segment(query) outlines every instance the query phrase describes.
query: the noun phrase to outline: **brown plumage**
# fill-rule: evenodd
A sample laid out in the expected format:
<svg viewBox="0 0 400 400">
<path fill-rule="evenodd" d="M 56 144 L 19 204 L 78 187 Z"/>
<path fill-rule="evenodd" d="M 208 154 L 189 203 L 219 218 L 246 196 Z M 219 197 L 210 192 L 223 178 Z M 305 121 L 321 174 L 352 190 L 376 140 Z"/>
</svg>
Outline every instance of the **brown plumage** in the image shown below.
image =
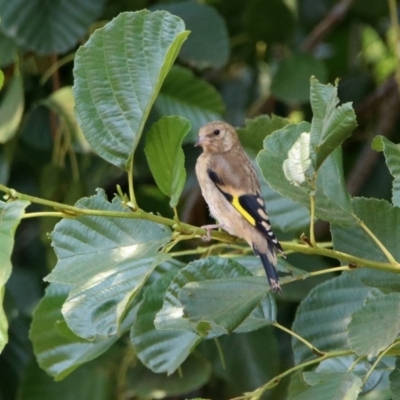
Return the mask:
<svg viewBox="0 0 400 400">
<path fill-rule="evenodd" d="M 196 174 L 204 197 L 209 207 L 211 214 L 220 224 L 205 226 L 207 230 L 219 226 L 231 234 L 244 239 L 253 249 L 255 254 L 259 256 L 266 272 L 271 289 L 275 291 L 281 291 L 278 275 L 275 267 L 277 263 L 276 251 L 283 252 L 280 245 L 271 229 L 270 223 L 262 196 L 257 175 L 250 161 L 242 147 L 235 129 L 227 123 L 218 121 L 208 123 L 199 130 L 199 138 L 195 145 L 203 147 L 203 152 L 199 157 L 196 164 Z"/>
</svg>

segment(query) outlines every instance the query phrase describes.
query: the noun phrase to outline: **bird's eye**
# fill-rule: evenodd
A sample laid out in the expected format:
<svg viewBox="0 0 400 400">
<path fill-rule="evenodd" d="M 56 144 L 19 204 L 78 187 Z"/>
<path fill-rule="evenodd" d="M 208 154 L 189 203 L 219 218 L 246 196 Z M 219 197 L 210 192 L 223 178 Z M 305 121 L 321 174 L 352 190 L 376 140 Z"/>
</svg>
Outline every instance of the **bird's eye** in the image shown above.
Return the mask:
<svg viewBox="0 0 400 400">
<path fill-rule="evenodd" d="M 215 135 L 219 135 L 220 134 L 220 130 L 218 129 L 217 129 L 213 131 L 214 136 Z"/>
</svg>

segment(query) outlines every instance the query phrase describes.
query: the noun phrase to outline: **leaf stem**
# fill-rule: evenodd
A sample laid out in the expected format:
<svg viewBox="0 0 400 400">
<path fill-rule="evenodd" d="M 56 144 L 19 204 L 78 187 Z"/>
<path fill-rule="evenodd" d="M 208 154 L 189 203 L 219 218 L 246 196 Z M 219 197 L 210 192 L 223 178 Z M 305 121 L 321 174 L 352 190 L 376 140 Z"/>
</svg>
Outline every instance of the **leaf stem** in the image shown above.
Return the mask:
<svg viewBox="0 0 400 400">
<path fill-rule="evenodd" d="M 138 210 L 138 207 L 134 191 L 133 174 L 133 159 L 132 157 L 130 168 L 129 166 L 128 174 L 128 178 L 129 194 L 129 199 L 132 204 L 135 212 L 136 211 Z"/>
<path fill-rule="evenodd" d="M 22 219 L 34 218 L 43 217 L 50 217 L 65 218 L 63 217 L 69 218 L 67 217 L 71 218 L 70 216 L 61 212 L 34 212 L 30 213 L 25 213 L 22 217 Z"/>
<path fill-rule="evenodd" d="M 314 229 L 315 209 L 315 198 L 313 194 L 310 194 L 310 241 L 312 246 L 315 247 L 316 245 Z"/>
<path fill-rule="evenodd" d="M 380 354 L 372 365 L 368 372 L 364 378 L 363 381 L 363 385 L 365 385 L 372 373 L 378 364 L 386 353 L 391 349 L 396 346 L 400 343 L 400 340 L 396 340 L 390 345 Z"/>
<path fill-rule="evenodd" d="M 214 337 L 214 342 L 217 348 L 218 353 L 221 363 L 221 367 L 222 365 L 223 370 L 226 370 L 226 363 L 222 348 L 219 341 L 217 337 L 215 339 Z"/>
<path fill-rule="evenodd" d="M 362 229 L 371 237 L 381 250 L 384 254 L 390 263 L 399 267 L 400 267 L 399 263 L 398 263 L 384 245 L 364 223 L 364 222 L 360 220 L 359 223 Z"/>
<path fill-rule="evenodd" d="M 253 400 L 258 400 L 262 396 L 265 391 L 274 387 L 279 383 L 281 379 L 299 370 L 318 363 L 330 358 L 353 354 L 352 350 L 341 350 L 339 351 L 334 351 L 326 353 L 322 356 L 317 358 L 297 365 L 291 368 L 276 376 L 269 381 L 252 392 L 245 393 L 245 396 L 238 397 L 231 400 L 244 400 L 248 399 Z"/>
<path fill-rule="evenodd" d="M 279 329 L 287 333 L 303 343 L 304 344 L 315 354 L 322 356 L 326 354 L 326 352 L 323 352 L 318 349 L 305 339 L 291 330 L 283 326 L 277 322 L 276 322 L 272 325 Z"/>
<path fill-rule="evenodd" d="M 109 217 L 122 218 L 130 218 L 143 219 L 162 224 L 171 227 L 176 227 L 176 220 L 149 213 L 139 209 L 134 212 L 129 212 L 127 207 L 127 212 L 119 211 L 113 211 L 86 209 L 47 200 L 17 192 L 17 191 L 0 184 L 0 191 L 6 193 L 10 198 L 30 201 L 31 203 L 40 204 L 54 209 L 68 217 L 76 217 L 85 215 Z M 295 252 L 312 255 L 319 255 L 328 257 L 356 265 L 384 271 L 400 273 L 399 264 L 388 263 L 360 258 L 349 254 L 326 248 L 319 246 L 313 247 L 295 242 L 281 242 L 283 249 Z M 206 230 L 202 228 L 181 222 L 179 228 L 181 232 L 187 235 L 187 239 L 202 237 L 206 234 Z M 211 238 L 229 244 L 233 246 L 237 239 L 225 232 L 217 231 L 211 231 Z"/>
</svg>

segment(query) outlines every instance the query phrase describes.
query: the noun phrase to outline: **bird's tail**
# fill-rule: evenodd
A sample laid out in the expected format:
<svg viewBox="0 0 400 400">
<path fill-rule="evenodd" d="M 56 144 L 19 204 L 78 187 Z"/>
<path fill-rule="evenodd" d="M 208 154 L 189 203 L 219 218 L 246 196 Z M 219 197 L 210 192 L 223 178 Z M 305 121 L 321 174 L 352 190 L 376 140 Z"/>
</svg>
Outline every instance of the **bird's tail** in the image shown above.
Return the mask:
<svg viewBox="0 0 400 400">
<path fill-rule="evenodd" d="M 271 254 L 268 254 L 261 252 L 253 245 L 253 250 L 256 255 L 260 257 L 261 260 L 266 273 L 269 284 L 272 291 L 276 291 L 281 293 L 281 288 L 277 271 L 275 267 L 276 262 L 276 258 L 275 251 L 272 245 L 268 244 L 268 250 Z"/>
</svg>

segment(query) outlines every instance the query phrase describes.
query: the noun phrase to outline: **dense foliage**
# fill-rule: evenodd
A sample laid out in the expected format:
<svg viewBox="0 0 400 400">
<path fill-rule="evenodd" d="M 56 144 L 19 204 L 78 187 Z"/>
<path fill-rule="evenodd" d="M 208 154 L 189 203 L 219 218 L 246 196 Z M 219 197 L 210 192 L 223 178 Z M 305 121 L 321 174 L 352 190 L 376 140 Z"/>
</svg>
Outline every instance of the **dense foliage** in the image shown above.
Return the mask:
<svg viewBox="0 0 400 400">
<path fill-rule="evenodd" d="M 0 56 L 2 95 L 0 105 L 0 189 L 5 196 L 0 203 L 0 296 L 0 397 L 6 399 L 60 399 L 199 398 L 348 399 L 400 399 L 400 147 L 397 143 L 400 72 L 398 12 L 396 1 L 338 1 L 228 0 L 168 2 L 88 1 L 55 2 L 0 0 Z M 283 285 L 283 295 L 271 294 L 260 262 L 245 243 L 221 231 L 214 231 L 209 245 L 201 241 L 208 215 L 194 176 L 194 163 L 199 152 L 192 147 L 201 124 L 221 118 L 237 126 L 241 142 L 257 167 L 272 224 L 288 257 L 277 262 Z"/>
</svg>

